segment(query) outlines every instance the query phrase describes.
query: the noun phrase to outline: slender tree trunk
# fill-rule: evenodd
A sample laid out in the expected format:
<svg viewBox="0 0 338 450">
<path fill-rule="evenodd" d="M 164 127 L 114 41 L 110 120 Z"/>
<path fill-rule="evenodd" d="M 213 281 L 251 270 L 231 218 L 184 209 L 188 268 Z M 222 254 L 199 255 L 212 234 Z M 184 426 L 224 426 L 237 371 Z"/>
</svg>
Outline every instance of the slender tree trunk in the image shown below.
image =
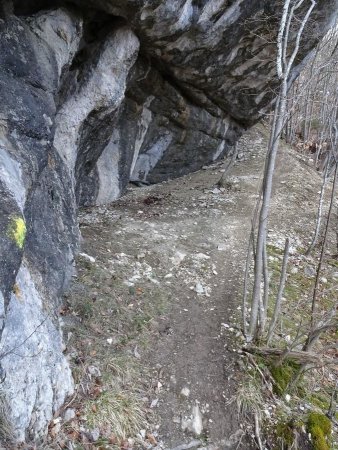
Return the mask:
<svg viewBox="0 0 338 450">
<path fill-rule="evenodd" d="M 281 273 L 280 282 L 277 296 L 274 311 L 268 333 L 267 341 L 267 345 L 269 345 L 280 314 L 283 294 L 284 290 L 287 272 L 287 266 L 289 254 L 289 249 L 290 245 L 288 237 L 285 243 L 284 254 Z"/>
</svg>

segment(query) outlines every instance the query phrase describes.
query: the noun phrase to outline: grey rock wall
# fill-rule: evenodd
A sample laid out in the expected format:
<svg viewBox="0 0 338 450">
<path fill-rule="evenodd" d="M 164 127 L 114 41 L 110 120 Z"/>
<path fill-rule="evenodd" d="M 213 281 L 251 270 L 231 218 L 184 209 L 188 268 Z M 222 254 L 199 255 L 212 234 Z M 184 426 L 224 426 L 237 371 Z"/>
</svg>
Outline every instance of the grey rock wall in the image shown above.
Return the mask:
<svg viewBox="0 0 338 450">
<path fill-rule="evenodd" d="M 12 429 L 11 436 L 0 436 L 3 444 L 8 440 L 41 442 L 53 415 L 74 389 L 67 360 L 62 349 L 62 328 L 59 320 L 60 298 L 70 279 L 79 240 L 76 213 L 77 206 L 107 203 L 122 195 L 130 180 L 154 183 L 194 171 L 226 154 L 244 129 L 257 121 L 270 106 L 274 96 L 275 78 L 275 46 L 271 44 L 276 34 L 279 2 L 268 0 L 77 0 L 66 4 L 59 0 L 0 1 L 0 320 L 0 401 L 6 401 Z M 319 0 L 311 23 L 306 31 L 294 73 L 294 78 L 316 43 L 325 32 L 337 11 L 338 0 Z"/>
</svg>

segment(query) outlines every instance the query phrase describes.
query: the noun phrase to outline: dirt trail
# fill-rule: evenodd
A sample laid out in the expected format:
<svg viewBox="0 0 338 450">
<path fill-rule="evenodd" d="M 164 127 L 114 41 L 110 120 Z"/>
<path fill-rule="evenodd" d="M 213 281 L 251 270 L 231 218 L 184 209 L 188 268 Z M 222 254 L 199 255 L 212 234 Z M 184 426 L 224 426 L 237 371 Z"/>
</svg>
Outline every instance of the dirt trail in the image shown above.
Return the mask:
<svg viewBox="0 0 338 450">
<path fill-rule="evenodd" d="M 229 402 L 241 381 L 241 366 L 238 351 L 240 303 L 242 290 L 242 282 L 250 222 L 260 182 L 266 141 L 265 130 L 258 126 L 240 140 L 239 151 L 242 160 L 232 170 L 225 187 L 217 187 L 224 164 L 219 164 L 178 180 L 140 189 L 134 188 L 123 198 L 107 208 L 96 208 L 81 212 L 80 219 L 83 240 L 82 251 L 96 260 L 91 262 L 86 255 L 80 258 L 78 277 L 68 298 L 72 308 L 78 308 L 82 298 L 89 298 L 89 313 L 78 311 L 81 320 L 91 332 L 69 345 L 71 356 L 82 359 L 82 365 L 98 367 L 104 373 L 103 360 L 107 360 L 107 351 L 120 355 L 124 353 L 137 360 L 141 380 L 136 388 L 141 393 L 149 421 L 134 443 L 129 439 L 130 447 L 184 450 L 190 448 L 195 449 L 207 446 L 210 450 L 249 448 L 240 425 L 235 404 Z M 277 241 L 282 239 L 286 230 L 304 231 L 304 226 L 311 226 L 315 206 L 309 200 L 318 190 L 319 176 L 303 162 L 299 162 L 289 150 L 282 149 L 276 175 L 271 226 L 271 235 Z M 297 207 L 291 217 L 287 216 L 288 204 L 291 199 Z M 116 305 L 99 317 L 100 301 L 103 309 L 110 305 Z M 94 421 L 85 416 L 83 427 L 89 426 Z M 133 316 L 126 318 L 126 311 Z"/>
</svg>

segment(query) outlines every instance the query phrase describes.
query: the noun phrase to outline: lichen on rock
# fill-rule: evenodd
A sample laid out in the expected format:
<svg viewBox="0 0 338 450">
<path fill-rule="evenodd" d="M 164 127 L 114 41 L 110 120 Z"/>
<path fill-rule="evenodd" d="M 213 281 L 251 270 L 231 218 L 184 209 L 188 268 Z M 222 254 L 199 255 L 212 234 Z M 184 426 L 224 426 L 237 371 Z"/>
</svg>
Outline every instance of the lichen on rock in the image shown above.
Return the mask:
<svg viewBox="0 0 338 450">
<path fill-rule="evenodd" d="M 22 217 L 14 216 L 13 218 L 12 216 L 8 229 L 8 237 L 12 239 L 21 250 L 23 248 L 26 236 L 26 225 L 24 220 Z"/>
</svg>

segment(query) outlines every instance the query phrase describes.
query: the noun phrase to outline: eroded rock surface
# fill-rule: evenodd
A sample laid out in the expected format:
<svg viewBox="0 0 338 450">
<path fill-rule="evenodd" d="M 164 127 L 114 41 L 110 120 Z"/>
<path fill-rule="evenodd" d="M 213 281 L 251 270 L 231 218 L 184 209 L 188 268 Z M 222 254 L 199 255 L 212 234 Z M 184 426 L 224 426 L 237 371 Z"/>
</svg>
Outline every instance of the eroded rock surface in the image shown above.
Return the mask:
<svg viewBox="0 0 338 450">
<path fill-rule="evenodd" d="M 0 345 L 3 399 L 7 402 L 8 414 L 13 429 L 0 439 L 31 440 L 37 442 L 45 434 L 48 422 L 74 388 L 62 346 L 59 318 L 60 297 L 71 276 L 79 236 L 76 218 L 76 206 L 107 203 L 121 196 L 130 180 L 153 183 L 185 174 L 224 156 L 244 129 L 258 120 L 271 103 L 275 84 L 275 47 L 272 43 L 277 31 L 278 11 L 275 1 L 175 0 L 95 0 L 78 0 L 66 5 L 59 1 L 25 1 L 1 2 L 0 35 L 0 255 L 0 306 L 1 322 Z M 320 0 L 317 5 L 303 41 L 294 74 L 296 76 L 303 62 L 330 24 L 338 8 L 338 0 Z"/>
</svg>

